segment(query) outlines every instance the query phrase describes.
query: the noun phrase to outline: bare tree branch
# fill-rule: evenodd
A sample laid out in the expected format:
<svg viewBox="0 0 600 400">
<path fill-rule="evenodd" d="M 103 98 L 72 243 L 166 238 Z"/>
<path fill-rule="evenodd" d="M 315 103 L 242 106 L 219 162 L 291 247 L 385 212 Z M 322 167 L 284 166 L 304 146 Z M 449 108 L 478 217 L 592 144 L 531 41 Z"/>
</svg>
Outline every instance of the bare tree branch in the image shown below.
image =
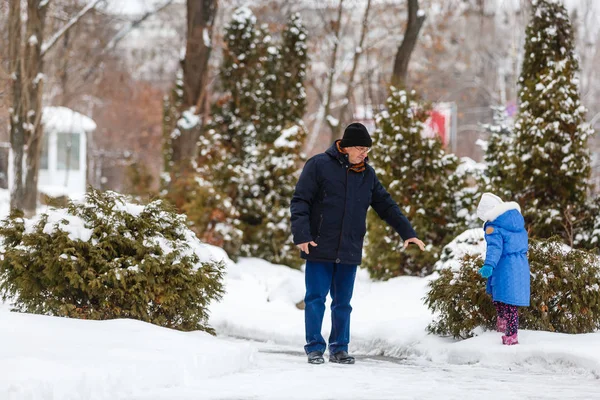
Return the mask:
<svg viewBox="0 0 600 400">
<path fill-rule="evenodd" d="M 367 32 L 368 32 L 368 23 L 369 13 L 371 6 L 371 0 L 367 0 L 364 16 L 362 22 L 361 32 L 358 46 L 355 50 L 353 58 L 353 63 L 349 78 L 345 99 L 347 100 L 340 109 L 337 120 L 340 121 L 345 117 L 353 100 L 355 84 L 354 81 L 360 58 L 364 51 L 363 47 Z M 338 123 L 337 131 L 339 136 L 342 125 Z"/>
<path fill-rule="evenodd" d="M 114 50 L 121 41 L 131 32 L 138 27 L 149 18 L 159 13 L 172 4 L 174 0 L 168 0 L 157 8 L 153 10 L 148 11 L 135 20 L 131 21 L 124 27 L 116 33 L 108 43 L 95 58 L 99 58 L 105 54 L 110 50 Z M 83 76 L 83 81 L 87 81 L 90 77 L 99 67 L 100 63 L 96 62 L 87 70 Z"/>
<path fill-rule="evenodd" d="M 168 0 L 157 8 L 146 12 L 141 16 L 139 18 L 129 22 L 129 23 L 118 32 L 115 35 L 109 42 L 103 50 L 101 54 L 104 54 L 107 50 L 111 50 L 115 48 L 121 40 L 123 40 L 126 36 L 129 33 L 140 25 L 150 17 L 159 13 L 166 8 L 172 4 L 174 0 Z"/>
<path fill-rule="evenodd" d="M 46 42 L 42 45 L 41 50 L 41 56 L 43 57 L 58 41 L 68 30 L 78 23 L 81 18 L 91 10 L 95 8 L 98 3 L 105 0 L 91 0 L 86 6 L 58 31 Z"/>
<path fill-rule="evenodd" d="M 334 125 L 330 119 L 330 115 L 331 99 L 332 95 L 334 78 L 336 74 L 337 62 L 337 55 L 340 42 L 341 22 L 343 11 L 343 6 L 344 0 L 340 0 L 338 7 L 336 20 L 329 22 L 325 21 L 325 25 L 328 26 L 328 23 L 332 28 L 334 33 L 332 55 L 331 53 L 330 63 L 326 78 L 327 86 L 326 92 L 320 96 L 322 100 L 320 103 L 312 130 L 309 136 L 309 141 L 307 145 L 307 149 L 312 149 L 319 135 L 324 120 L 327 120 L 327 123 L 331 130 L 331 137 L 335 136 Z"/>
<path fill-rule="evenodd" d="M 323 117 L 326 119 L 327 123 L 331 130 L 332 141 L 335 139 L 336 127 L 332 122 L 330 116 L 330 110 L 332 98 L 333 87 L 336 70 L 338 54 L 338 50 L 340 45 L 340 39 L 341 25 L 343 13 L 343 6 L 344 0 L 340 0 L 338 8 L 338 13 L 336 21 L 333 22 L 334 36 L 334 45 L 331 56 L 330 67 L 328 73 L 328 81 L 327 90 L 325 98 L 325 104 L 323 108 Z"/>
<path fill-rule="evenodd" d="M 324 96 L 323 92 L 320 90 L 320 86 L 315 82 L 314 78 L 308 81 L 308 83 L 313 89 L 316 93 L 321 103 L 323 102 Z"/>
</svg>

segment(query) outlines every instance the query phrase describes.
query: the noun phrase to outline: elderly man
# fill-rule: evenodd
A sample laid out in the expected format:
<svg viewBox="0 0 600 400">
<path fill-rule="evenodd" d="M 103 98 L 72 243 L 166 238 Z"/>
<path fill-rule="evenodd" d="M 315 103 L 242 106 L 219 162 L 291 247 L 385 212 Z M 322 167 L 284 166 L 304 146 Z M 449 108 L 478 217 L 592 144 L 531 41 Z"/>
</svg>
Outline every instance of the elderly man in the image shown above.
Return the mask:
<svg viewBox="0 0 600 400">
<path fill-rule="evenodd" d="M 372 145 L 372 140 L 365 126 L 359 123 L 353 123 L 346 127 L 342 140 L 337 141 L 324 153 L 318 154 L 307 161 L 297 184 L 291 203 L 291 222 L 294 242 L 301 251 L 301 257 L 306 259 L 305 280 L 306 287 L 305 308 L 306 353 L 310 364 L 323 364 L 326 344 L 321 332 L 327 294 L 331 293 L 332 328 L 329 338 L 329 362 L 353 365 L 355 359 L 347 353 L 350 336 L 350 301 L 352 296 L 357 267 L 361 263 L 363 242 L 366 231 L 366 217 L 369 206 L 373 207 L 380 217 L 396 230 L 404 241 L 404 246 L 414 243 L 424 250 L 424 244 L 417 236 L 410 223 L 377 178 L 374 170 L 368 163 L 367 155 Z"/>
</svg>

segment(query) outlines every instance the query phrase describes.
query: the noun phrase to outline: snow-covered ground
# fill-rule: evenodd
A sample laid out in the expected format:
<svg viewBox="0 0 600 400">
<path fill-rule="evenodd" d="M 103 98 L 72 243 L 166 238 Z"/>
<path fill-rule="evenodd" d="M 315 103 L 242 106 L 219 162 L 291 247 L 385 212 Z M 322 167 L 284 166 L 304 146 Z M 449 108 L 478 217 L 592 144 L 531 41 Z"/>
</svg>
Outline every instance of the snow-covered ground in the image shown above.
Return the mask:
<svg viewBox="0 0 600 400">
<path fill-rule="evenodd" d="M 182 399 L 448 399 L 510 398 L 539 399 L 597 399 L 600 386 L 600 333 L 571 335 L 520 330 L 520 345 L 511 347 L 502 346 L 499 333 L 484 332 L 472 339 L 460 341 L 428 335 L 425 327 L 434 318 L 422 302 L 430 278 L 401 277 L 384 282 L 372 282 L 364 270 L 359 272 L 353 301 L 351 353 L 357 356 L 357 364 L 350 366 L 330 364 L 308 365 L 303 350 L 304 338 L 303 311 L 295 306 L 303 297 L 304 273 L 257 259 L 247 258 L 235 263 L 227 259 L 226 294 L 221 302 L 212 305 L 210 323 L 218 332 L 217 338 L 201 332 L 184 333 L 133 320 L 87 321 L 8 312 L 8 305 L 0 308 L 0 381 L 0 399 L 95 399 L 133 399 L 137 400 Z M 203 257 L 226 258 L 222 249 L 205 246 Z M 328 337 L 330 315 L 325 314 L 324 337 Z M 7 211 L 5 196 L 0 192 L 0 210 Z"/>
<path fill-rule="evenodd" d="M 526 331 L 520 331 L 521 345 L 509 347 L 500 345 L 500 334 L 488 331 L 470 340 L 458 341 L 426 335 L 425 327 L 432 317 L 420 300 L 424 296 L 428 279 L 398 278 L 385 282 L 370 282 L 363 271 L 357 281 L 354 304 L 351 351 L 357 356 L 357 365 L 307 365 L 303 350 L 303 312 L 294 306 L 302 291 L 303 273 L 255 259 L 243 259 L 237 264 L 230 263 L 226 280 L 227 294 L 221 303 L 213 305 L 211 322 L 220 334 L 216 338 L 200 332 L 183 333 L 132 320 L 86 321 L 6 312 L 6 306 L 0 313 L 0 341 L 5 344 L 0 354 L 0 399 L 134 399 L 138 400 L 163 399 L 440 399 L 504 398 L 508 395 L 534 399 L 595 398 L 600 382 L 600 334 L 568 335 Z M 326 321 L 324 331 L 330 328 Z"/>
<path fill-rule="evenodd" d="M 435 275 L 426 278 L 408 277 L 395 278 L 385 282 L 372 282 L 365 270 L 360 270 L 356 282 L 353 299 L 350 353 L 356 354 L 384 356 L 414 361 L 424 361 L 449 365 L 475 365 L 503 370 L 518 368 L 525 371 L 584 375 L 591 378 L 600 379 L 600 333 L 573 335 L 523 330 L 519 332 L 520 345 L 509 347 L 501 345 L 501 334 L 494 332 L 479 332 L 478 336 L 468 340 L 458 341 L 427 334 L 426 327 L 434 317 L 423 303 L 428 283 Z M 223 300 L 212 307 L 211 325 L 222 335 L 290 346 L 301 352 L 304 341 L 304 312 L 296 308 L 295 303 L 302 300 L 304 277 L 301 272 L 255 259 L 242 259 L 236 264 L 230 263 L 226 279 L 227 293 Z M 330 325 L 330 315 L 327 309 L 323 325 L 324 337 L 328 336 Z"/>
</svg>

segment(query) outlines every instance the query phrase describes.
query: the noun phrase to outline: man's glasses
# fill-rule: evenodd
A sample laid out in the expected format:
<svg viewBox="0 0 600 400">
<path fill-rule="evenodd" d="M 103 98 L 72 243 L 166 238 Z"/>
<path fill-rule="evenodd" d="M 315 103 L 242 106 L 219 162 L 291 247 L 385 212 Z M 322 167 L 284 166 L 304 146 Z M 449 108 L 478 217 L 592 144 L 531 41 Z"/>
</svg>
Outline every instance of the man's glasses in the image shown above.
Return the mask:
<svg viewBox="0 0 600 400">
<path fill-rule="evenodd" d="M 355 149 L 361 153 L 366 154 L 368 154 L 371 150 L 371 148 L 367 147 L 362 147 L 354 146 Z"/>
</svg>

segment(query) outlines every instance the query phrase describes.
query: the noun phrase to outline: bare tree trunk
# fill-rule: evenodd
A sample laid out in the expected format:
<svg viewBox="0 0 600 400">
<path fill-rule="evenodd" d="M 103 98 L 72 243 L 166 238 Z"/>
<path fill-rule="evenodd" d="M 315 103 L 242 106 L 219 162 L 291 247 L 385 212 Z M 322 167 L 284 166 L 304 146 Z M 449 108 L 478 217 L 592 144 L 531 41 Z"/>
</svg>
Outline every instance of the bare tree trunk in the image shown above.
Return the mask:
<svg viewBox="0 0 600 400">
<path fill-rule="evenodd" d="M 27 122 L 26 137 L 26 161 L 24 194 L 23 211 L 27 217 L 35 215 L 38 192 L 37 188 L 40 156 L 43 131 L 41 123 L 42 112 L 43 68 L 42 45 L 48 2 L 43 0 L 28 0 L 28 17 L 26 27 L 26 37 L 27 41 L 25 49 L 25 72 L 24 76 L 28 86 L 27 95 L 27 108 L 25 117 Z"/>
<path fill-rule="evenodd" d="M 60 101 L 58 105 L 66 107 L 68 106 L 68 96 L 69 76 L 68 72 L 69 68 L 69 42 L 70 36 L 68 31 L 63 38 L 63 50 L 64 52 L 62 60 L 61 70 L 59 74 L 61 90 Z"/>
<path fill-rule="evenodd" d="M 395 59 L 393 72 L 391 81 L 393 85 L 400 87 L 406 86 L 408 74 L 408 67 L 411 55 L 416 45 L 419 33 L 426 18 L 424 13 L 419 10 L 419 4 L 418 0 L 408 0 L 408 22 L 403 40 L 397 51 Z"/>
<path fill-rule="evenodd" d="M 21 209 L 23 204 L 23 161 L 25 136 L 22 117 L 23 113 L 22 92 L 23 92 L 22 59 L 21 39 L 22 35 L 21 18 L 21 0 L 10 0 L 9 11 L 9 70 L 11 75 L 12 85 L 12 106 L 10 110 L 10 138 L 12 153 L 12 180 L 10 204 L 11 209 Z"/>
<path fill-rule="evenodd" d="M 355 84 L 354 81 L 360 58 L 364 51 L 364 43 L 368 30 L 368 23 L 369 13 L 371 6 L 371 0 L 367 0 L 367 3 L 362 23 L 362 27 L 358 46 L 355 51 L 354 55 L 352 68 L 350 74 L 346 94 L 346 102 L 341 107 L 338 116 L 338 121 L 343 121 L 346 117 L 349 111 L 351 103 L 354 107 L 353 101 Z M 336 136 L 340 137 L 344 124 L 338 123 Z"/>
<path fill-rule="evenodd" d="M 344 0 L 340 0 L 338 10 L 337 20 L 333 23 L 334 39 L 334 45 L 331 56 L 330 68 L 328 72 L 328 82 L 326 96 L 325 94 L 324 116 L 331 131 L 331 137 L 329 143 L 330 143 L 337 139 L 339 131 L 338 130 L 340 121 L 337 121 L 337 124 L 333 123 L 331 113 L 332 96 L 334 80 L 337 67 L 337 55 L 340 42 L 340 35 L 342 22 L 343 8 L 343 4 Z"/>
<path fill-rule="evenodd" d="M 208 63 L 212 48 L 211 42 L 213 25 L 217 12 L 218 0 L 187 0 L 187 38 L 185 58 L 181 62 L 183 73 L 184 94 L 183 98 L 182 111 L 195 107 L 195 113 L 200 115 L 204 114 L 209 67 Z M 175 170 L 185 168 L 196 152 L 198 139 L 201 131 L 200 126 L 187 130 L 180 129 L 182 134 L 172 140 L 172 160 Z"/>
<path fill-rule="evenodd" d="M 35 214 L 37 203 L 37 186 L 43 129 L 41 123 L 42 115 L 43 73 L 43 55 L 56 44 L 59 38 L 78 22 L 81 17 L 101 1 L 92 0 L 72 19 L 46 43 L 43 43 L 45 23 L 49 0 L 27 0 L 27 17 L 25 37 L 22 32 L 20 0 L 10 0 L 9 21 L 9 48 L 10 68 L 13 82 L 12 87 L 11 134 L 11 148 L 13 155 L 13 172 L 11 192 L 11 209 L 22 209 L 27 217 Z M 25 171 L 22 170 L 25 160 Z"/>
</svg>

